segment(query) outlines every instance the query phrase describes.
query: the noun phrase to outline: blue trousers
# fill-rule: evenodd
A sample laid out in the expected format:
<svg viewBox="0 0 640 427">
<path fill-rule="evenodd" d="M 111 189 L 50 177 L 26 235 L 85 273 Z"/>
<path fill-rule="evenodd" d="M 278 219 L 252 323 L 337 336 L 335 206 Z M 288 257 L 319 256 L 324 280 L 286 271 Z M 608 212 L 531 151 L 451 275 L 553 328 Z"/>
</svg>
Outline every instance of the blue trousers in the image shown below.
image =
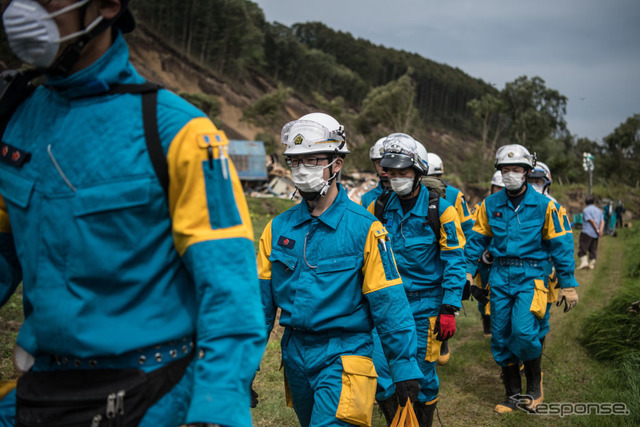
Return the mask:
<svg viewBox="0 0 640 427">
<path fill-rule="evenodd" d="M 542 267 L 505 265 L 505 266 L 493 264 L 490 278 L 491 290 L 491 325 L 492 331 L 491 346 L 494 359 L 498 365 L 505 366 L 535 359 L 540 356 L 542 347 L 540 341 L 541 328 L 548 330 L 548 309 L 543 315 L 542 319 L 537 317 L 531 311 L 535 293 L 535 280 L 541 281 L 546 285 L 548 276 Z M 543 305 L 547 308 L 546 299 Z"/>
<path fill-rule="evenodd" d="M 431 402 L 437 398 L 439 390 L 439 381 L 436 371 L 436 362 L 440 352 L 441 342 L 436 340 L 433 331 L 442 300 L 443 292 L 441 288 L 435 288 L 414 293 L 408 293 L 407 297 L 415 320 L 418 340 L 418 353 L 416 357 L 423 376 L 419 381 L 420 389 L 418 401 L 422 403 Z M 395 388 L 386 357 L 385 357 L 379 337 L 374 332 L 374 362 L 378 376 L 378 383 L 376 399 L 380 401 L 390 398 L 395 392 Z"/>
<path fill-rule="evenodd" d="M 356 423 L 337 418 L 337 414 L 345 409 L 344 400 L 349 393 L 353 392 L 353 399 L 347 404 L 351 406 L 351 417 L 371 417 L 373 408 L 376 383 L 372 360 L 373 344 L 370 332 L 323 334 L 297 333 L 286 327 L 281 343 L 282 355 L 285 378 L 292 404 L 301 426 L 348 426 Z M 344 357 L 355 356 L 364 367 L 368 367 L 368 372 L 356 372 L 345 365 Z M 359 384 L 359 389 L 343 390 L 343 383 L 355 384 Z M 351 376 L 345 380 L 345 376 L 357 374 L 358 379 Z"/>
</svg>

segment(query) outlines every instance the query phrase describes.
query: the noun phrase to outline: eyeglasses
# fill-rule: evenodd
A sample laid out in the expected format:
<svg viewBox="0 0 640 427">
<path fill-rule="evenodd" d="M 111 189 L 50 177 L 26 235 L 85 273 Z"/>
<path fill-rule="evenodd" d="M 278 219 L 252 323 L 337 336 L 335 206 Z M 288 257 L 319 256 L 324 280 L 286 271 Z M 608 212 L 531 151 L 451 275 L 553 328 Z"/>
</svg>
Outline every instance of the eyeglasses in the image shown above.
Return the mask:
<svg viewBox="0 0 640 427">
<path fill-rule="evenodd" d="M 290 158 L 289 156 L 286 160 L 287 165 L 291 168 L 295 167 L 299 167 L 301 163 L 308 167 L 312 167 L 317 166 L 320 161 L 328 161 L 330 157 L 316 157 L 294 158 Z"/>
</svg>

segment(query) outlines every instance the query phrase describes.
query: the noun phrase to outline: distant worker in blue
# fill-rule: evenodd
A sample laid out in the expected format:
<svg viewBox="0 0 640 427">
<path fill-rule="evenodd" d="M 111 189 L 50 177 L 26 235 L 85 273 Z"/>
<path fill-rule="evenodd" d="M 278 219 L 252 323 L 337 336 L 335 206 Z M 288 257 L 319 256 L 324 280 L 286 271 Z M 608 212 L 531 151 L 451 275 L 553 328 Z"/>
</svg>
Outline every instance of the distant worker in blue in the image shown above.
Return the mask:
<svg viewBox="0 0 640 427">
<path fill-rule="evenodd" d="M 473 217 L 469 210 L 464 194 L 458 189 L 452 186 L 442 178 L 444 171 L 444 165 L 440 156 L 432 152 L 429 152 L 427 161 L 429 165 L 429 169 L 428 176 L 437 178 L 443 181 L 446 186 L 445 198 L 455 209 L 459 216 L 460 223 L 466 239 L 468 238 L 474 223 Z M 450 356 L 450 352 L 447 339 L 442 344 L 438 361 L 438 365 L 445 365 L 449 360 Z M 464 299 L 469 299 L 468 290 L 469 283 L 464 293 Z"/>
<path fill-rule="evenodd" d="M 13 52 L 43 75 L 44 83 L 16 107 L 2 134 L 0 168 L 0 304 L 4 304 L 22 281 L 25 320 L 18 335 L 14 363 L 22 373 L 15 390 L 0 402 L 0 425 L 110 425 L 141 426 L 216 425 L 251 426 L 249 386 L 266 342 L 249 213 L 237 172 L 226 154 L 227 138 L 203 113 L 169 91 L 147 84 L 132 66 L 123 33 L 133 30 L 134 22 L 126 0 L 37 1 L 13 0 L 3 12 L 4 29 Z"/>
<path fill-rule="evenodd" d="M 359 205 L 351 201 L 337 179 L 348 153 L 344 128 L 332 117 L 323 113 L 311 113 L 283 126 L 281 138 L 294 183 L 304 200 L 268 223 L 260 239 L 258 265 L 267 328 L 270 333 L 274 325 L 277 309 L 281 310 L 280 323 L 285 329 L 281 344 L 285 383 L 291 398 L 291 403 L 302 426 L 323 426 L 370 425 L 375 397 L 377 373 L 372 360 L 373 348 L 372 329 L 376 327 L 402 406 L 410 399 L 412 403 L 418 396 L 421 372 L 416 360 L 417 346 L 416 328 L 395 262 L 387 231 L 376 218 Z"/>
<path fill-rule="evenodd" d="M 436 362 L 440 354 L 441 343 L 455 334 L 455 314 L 460 308 L 463 287 L 466 279 L 464 253 L 465 238 L 460 225 L 459 218 L 453 206 L 438 194 L 421 184 L 421 178 L 428 173 L 427 152 L 423 145 L 407 134 L 396 133 L 388 136 L 384 142 L 384 152 L 381 165 L 387 171 L 393 192 L 381 213 L 382 220 L 391 236 L 391 244 L 415 321 L 418 334 L 418 347 L 415 356 L 419 362 L 422 375 L 418 400 L 414 405 L 416 415 L 421 426 L 431 426 L 438 399 L 439 381 L 436 371 Z M 377 400 L 388 422 L 397 406 L 395 392 L 383 354 L 377 350 L 374 359 L 379 377 Z M 374 213 L 376 204 L 371 203 L 368 209 Z"/>
<path fill-rule="evenodd" d="M 489 280 L 491 291 L 491 346 L 494 359 L 502 368 L 502 374 L 506 392 L 506 399 L 495 407 L 497 413 L 513 412 L 517 407 L 522 391 L 518 362 L 523 360 L 527 384 L 525 398 L 526 407 L 534 412 L 543 400 L 541 361 L 542 342 L 539 334 L 542 320 L 547 309 L 548 278 L 551 261 L 556 266 L 560 289 L 558 299 L 560 303 L 565 305 L 565 312 L 573 308 L 579 299 L 575 289 L 578 285 L 574 276 L 573 244 L 568 244 L 560 215 L 555 203 L 545 196 L 536 192 L 527 182 L 527 177 L 535 165 L 535 156 L 521 145 L 514 144 L 501 147 L 496 154 L 496 169 L 501 171 L 505 189 L 487 197 L 481 205 L 469 240 L 465 248 L 468 272 L 471 276 L 476 273 L 478 260 L 487 248 L 493 259 Z"/>
<path fill-rule="evenodd" d="M 579 238 L 579 247 L 578 256 L 581 262 L 577 269 L 594 269 L 597 256 L 597 250 L 600 237 L 604 236 L 604 231 L 606 226 L 606 222 L 603 216 L 603 211 L 596 206 L 594 195 L 588 195 L 585 199 L 585 203 L 586 207 L 583 211 L 583 226 Z"/>
<path fill-rule="evenodd" d="M 382 158 L 383 150 L 382 142 L 387 138 L 385 137 L 379 139 L 371 148 L 369 152 L 369 156 L 374 166 L 379 180 L 377 186 L 361 196 L 360 205 L 366 208 L 382 194 L 387 192 L 387 198 L 391 191 L 387 173 L 380 166 L 380 162 Z"/>
</svg>

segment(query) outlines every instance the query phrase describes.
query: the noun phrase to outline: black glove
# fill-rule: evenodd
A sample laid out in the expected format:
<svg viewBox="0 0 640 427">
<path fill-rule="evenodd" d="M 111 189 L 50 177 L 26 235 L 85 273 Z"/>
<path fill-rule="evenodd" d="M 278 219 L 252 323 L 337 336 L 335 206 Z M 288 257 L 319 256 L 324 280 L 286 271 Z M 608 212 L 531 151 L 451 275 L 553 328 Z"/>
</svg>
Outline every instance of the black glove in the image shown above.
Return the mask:
<svg viewBox="0 0 640 427">
<path fill-rule="evenodd" d="M 484 306 L 486 306 L 489 302 L 489 290 L 487 289 L 483 289 L 473 284 L 470 288 L 470 292 L 473 297 Z"/>
<path fill-rule="evenodd" d="M 399 405 L 403 407 L 407 404 L 407 399 L 410 399 L 411 403 L 416 402 L 420 388 L 419 382 L 415 379 L 410 380 L 406 380 L 395 383 L 396 387 L 396 394 L 398 398 Z"/>
<path fill-rule="evenodd" d="M 252 408 L 256 408 L 256 407 L 258 403 L 258 394 L 253 388 L 253 383 L 252 381 L 250 388 L 251 401 L 250 406 Z"/>
<path fill-rule="evenodd" d="M 442 304 L 440 310 L 440 311 L 436 319 L 434 330 L 435 335 L 437 340 L 442 341 L 448 340 L 454 335 L 456 327 L 455 324 L 455 313 L 457 310 L 457 308 L 446 304 Z"/>
<path fill-rule="evenodd" d="M 462 301 L 469 300 L 471 293 L 470 295 L 470 290 L 471 284 L 469 280 L 467 280 L 464 286 L 462 296 Z"/>
</svg>

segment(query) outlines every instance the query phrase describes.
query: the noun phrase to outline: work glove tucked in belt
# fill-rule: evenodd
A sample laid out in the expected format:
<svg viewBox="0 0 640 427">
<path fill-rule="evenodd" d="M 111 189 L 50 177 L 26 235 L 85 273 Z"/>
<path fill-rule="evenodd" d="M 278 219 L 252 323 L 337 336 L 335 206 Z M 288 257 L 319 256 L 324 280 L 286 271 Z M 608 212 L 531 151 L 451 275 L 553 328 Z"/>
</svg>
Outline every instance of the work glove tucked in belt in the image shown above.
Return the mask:
<svg viewBox="0 0 640 427">
<path fill-rule="evenodd" d="M 556 305 L 560 306 L 565 303 L 564 313 L 570 311 L 578 302 L 579 298 L 575 288 L 571 287 L 569 288 L 562 288 L 559 290 Z"/>
<path fill-rule="evenodd" d="M 399 405 L 404 407 L 408 399 L 413 403 L 417 400 L 418 395 L 420 388 L 419 382 L 415 378 L 410 380 L 406 380 L 395 383 L 396 387 L 396 392 L 398 399 Z"/>
<path fill-rule="evenodd" d="M 456 329 L 455 322 L 455 315 L 456 308 L 446 304 L 441 305 L 439 316 L 438 314 L 434 329 L 434 333 L 436 334 L 436 338 L 440 341 L 444 341 L 451 338 L 454 334 Z"/>
</svg>

